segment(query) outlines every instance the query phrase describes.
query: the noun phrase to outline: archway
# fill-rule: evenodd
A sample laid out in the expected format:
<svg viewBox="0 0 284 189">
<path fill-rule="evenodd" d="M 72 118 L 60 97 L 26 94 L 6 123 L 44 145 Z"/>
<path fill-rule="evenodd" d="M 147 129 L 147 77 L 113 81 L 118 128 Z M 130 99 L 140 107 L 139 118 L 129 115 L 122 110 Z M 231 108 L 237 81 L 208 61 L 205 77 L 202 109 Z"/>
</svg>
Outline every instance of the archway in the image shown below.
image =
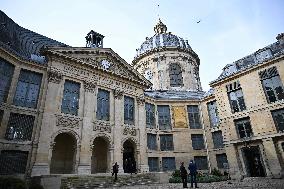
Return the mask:
<svg viewBox="0 0 284 189">
<path fill-rule="evenodd" d="M 69 174 L 74 173 L 75 159 L 76 140 L 74 137 L 67 133 L 62 133 L 58 135 L 57 135 L 54 141 L 55 142 L 55 146 L 53 147 L 52 154 L 50 169 L 50 173 L 53 174 Z"/>
<path fill-rule="evenodd" d="M 123 145 L 123 165 L 124 173 L 135 173 L 137 171 L 136 164 L 136 160 L 135 155 L 136 157 L 135 150 L 135 145 L 132 141 L 128 140 L 126 140 Z"/>
<path fill-rule="evenodd" d="M 91 163 L 92 161 L 91 173 L 106 173 L 108 169 L 109 155 L 108 156 L 109 150 L 109 145 L 107 141 L 102 137 L 97 137 L 93 142 L 92 158 Z"/>
</svg>

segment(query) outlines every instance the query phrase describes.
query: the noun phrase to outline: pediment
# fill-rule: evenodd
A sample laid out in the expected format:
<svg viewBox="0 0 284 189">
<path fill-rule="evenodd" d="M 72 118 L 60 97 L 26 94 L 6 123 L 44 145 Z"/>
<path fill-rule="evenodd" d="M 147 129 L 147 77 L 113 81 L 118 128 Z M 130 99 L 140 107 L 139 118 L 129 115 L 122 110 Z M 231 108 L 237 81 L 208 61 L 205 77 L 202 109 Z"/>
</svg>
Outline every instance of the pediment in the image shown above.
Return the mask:
<svg viewBox="0 0 284 189">
<path fill-rule="evenodd" d="M 149 88 L 152 84 L 130 65 L 123 59 L 111 49 L 107 48 L 64 48 L 52 47 L 45 50 L 44 53 L 57 55 L 67 59 L 71 59 L 83 65 L 89 66 L 94 69 L 99 70 L 108 74 L 114 75 L 145 86 Z"/>
</svg>

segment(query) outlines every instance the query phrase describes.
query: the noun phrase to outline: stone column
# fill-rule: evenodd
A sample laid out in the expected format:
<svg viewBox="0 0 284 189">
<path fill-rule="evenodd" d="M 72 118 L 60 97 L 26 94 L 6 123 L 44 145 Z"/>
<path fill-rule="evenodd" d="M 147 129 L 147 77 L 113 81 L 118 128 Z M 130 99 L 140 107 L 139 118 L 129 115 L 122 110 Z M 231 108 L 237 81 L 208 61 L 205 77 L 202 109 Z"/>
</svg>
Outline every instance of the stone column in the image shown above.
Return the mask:
<svg viewBox="0 0 284 189">
<path fill-rule="evenodd" d="M 45 105 L 41 128 L 36 157 L 35 163 L 32 169 L 32 176 L 47 175 L 50 173 L 49 165 L 49 161 L 52 154 L 52 148 L 50 148 L 54 141 L 51 141 L 54 126 L 56 125 L 56 119 L 55 114 L 60 112 L 61 99 L 60 90 L 62 78 L 62 74 L 56 70 L 48 70 L 48 84 L 47 88 Z"/>
<path fill-rule="evenodd" d="M 91 167 L 92 147 L 91 149 L 92 143 L 91 138 L 91 134 L 93 130 L 93 126 L 92 119 L 94 115 L 94 112 L 96 104 L 96 87 L 95 83 L 85 81 L 84 84 L 85 96 L 84 101 L 83 118 L 82 133 L 81 146 L 79 151 L 77 152 L 80 154 L 80 158 L 78 168 L 78 174 L 91 174 Z"/>
<path fill-rule="evenodd" d="M 232 144 L 228 144 L 230 145 L 226 145 L 225 148 L 229 165 L 229 173 L 231 178 L 234 179 L 240 179 L 242 178 L 242 174 L 241 172 L 242 170 L 240 165 L 238 151 L 236 147 Z"/>
<path fill-rule="evenodd" d="M 146 122 L 145 105 L 145 101 L 144 96 L 141 96 L 137 98 L 137 100 L 138 108 L 137 106 L 138 112 L 138 121 L 139 135 L 140 147 L 140 151 L 138 155 L 138 158 L 140 155 L 140 163 L 138 166 L 140 167 L 138 167 L 141 173 L 148 172 L 149 172 L 148 159 L 147 152 L 146 154 L 147 143 L 146 138 L 147 140 L 146 127 Z"/>
<path fill-rule="evenodd" d="M 114 120 L 113 139 L 114 144 L 113 157 L 113 161 L 114 163 L 117 162 L 119 166 L 119 172 L 123 172 L 123 158 L 122 153 L 123 147 L 121 143 L 122 128 L 123 122 L 124 111 L 123 98 L 123 91 L 116 89 L 113 91 L 114 95 Z"/>
<path fill-rule="evenodd" d="M 262 152 L 263 159 L 265 166 L 267 176 L 269 176 L 275 178 L 280 178 L 281 176 L 281 166 L 277 156 L 277 152 L 273 141 L 272 138 L 268 138 L 263 140 L 263 145 L 260 149 Z"/>
</svg>

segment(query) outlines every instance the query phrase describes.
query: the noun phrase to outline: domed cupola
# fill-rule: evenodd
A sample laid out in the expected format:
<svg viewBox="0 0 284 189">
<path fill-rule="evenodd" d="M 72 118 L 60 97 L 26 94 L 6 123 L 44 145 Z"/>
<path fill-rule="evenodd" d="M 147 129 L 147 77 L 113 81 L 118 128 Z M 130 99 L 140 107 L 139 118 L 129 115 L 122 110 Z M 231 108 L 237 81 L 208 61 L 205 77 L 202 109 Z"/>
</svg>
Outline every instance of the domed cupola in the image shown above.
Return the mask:
<svg viewBox="0 0 284 189">
<path fill-rule="evenodd" d="M 167 32 L 167 26 L 159 19 L 157 24 L 154 27 L 155 35 L 149 38 L 147 36 L 146 39 L 138 49 L 136 49 L 136 55 L 132 63 L 135 69 L 142 74 L 153 84 L 152 90 L 180 90 L 178 91 L 187 90 L 201 90 L 201 86 L 199 76 L 199 59 L 198 55 L 194 52 L 188 43 L 188 41 L 171 33 L 172 32 Z"/>
</svg>

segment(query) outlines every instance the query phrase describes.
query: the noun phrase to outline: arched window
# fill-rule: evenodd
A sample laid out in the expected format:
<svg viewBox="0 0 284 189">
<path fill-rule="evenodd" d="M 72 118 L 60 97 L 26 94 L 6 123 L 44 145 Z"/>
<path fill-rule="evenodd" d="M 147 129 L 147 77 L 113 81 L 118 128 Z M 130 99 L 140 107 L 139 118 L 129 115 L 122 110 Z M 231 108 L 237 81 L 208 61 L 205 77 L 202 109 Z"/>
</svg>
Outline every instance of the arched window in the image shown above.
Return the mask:
<svg viewBox="0 0 284 189">
<path fill-rule="evenodd" d="M 182 86 L 183 84 L 182 72 L 181 68 L 178 64 L 174 63 L 172 64 L 170 64 L 169 71 L 170 81 L 170 85 L 171 87 L 175 87 Z"/>
</svg>

